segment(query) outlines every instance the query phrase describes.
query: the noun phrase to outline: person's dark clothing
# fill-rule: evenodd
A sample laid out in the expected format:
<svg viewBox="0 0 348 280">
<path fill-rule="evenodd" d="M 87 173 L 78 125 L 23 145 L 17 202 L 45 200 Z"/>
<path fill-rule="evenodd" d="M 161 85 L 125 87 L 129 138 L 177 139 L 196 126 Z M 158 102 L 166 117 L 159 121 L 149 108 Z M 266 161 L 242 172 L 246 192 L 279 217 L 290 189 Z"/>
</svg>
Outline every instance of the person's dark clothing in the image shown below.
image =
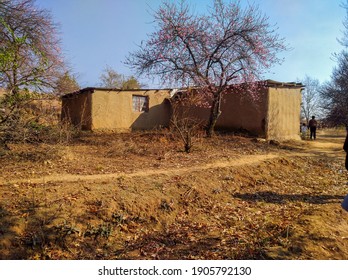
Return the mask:
<svg viewBox="0 0 348 280">
<path fill-rule="evenodd" d="M 316 137 L 316 127 L 310 127 L 310 139 L 312 139 L 312 137 L 315 141 Z"/>
<path fill-rule="evenodd" d="M 345 164 L 346 169 L 348 170 L 348 132 L 347 134 L 343 148 L 346 153 L 346 157 Z"/>
<path fill-rule="evenodd" d="M 314 138 L 313 139 L 315 140 L 316 139 L 316 135 L 317 121 L 315 119 L 311 119 L 309 122 L 309 126 L 308 124 L 310 131 L 310 139 Z"/>
</svg>

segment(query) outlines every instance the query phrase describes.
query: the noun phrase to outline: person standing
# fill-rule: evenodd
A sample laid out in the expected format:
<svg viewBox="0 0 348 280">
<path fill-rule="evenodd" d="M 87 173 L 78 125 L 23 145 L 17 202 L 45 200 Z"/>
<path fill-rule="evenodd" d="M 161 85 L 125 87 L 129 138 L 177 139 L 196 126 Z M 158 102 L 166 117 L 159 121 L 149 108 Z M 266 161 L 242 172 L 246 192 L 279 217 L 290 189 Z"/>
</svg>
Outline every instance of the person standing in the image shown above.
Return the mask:
<svg viewBox="0 0 348 280">
<path fill-rule="evenodd" d="M 305 123 L 303 123 L 301 127 L 301 137 L 304 141 L 306 139 L 307 135 L 307 127 Z"/>
<path fill-rule="evenodd" d="M 308 126 L 310 130 L 310 138 L 312 141 L 312 137 L 315 141 L 316 137 L 317 121 L 315 120 L 315 116 L 312 116 L 312 118 L 309 122 Z"/>
<path fill-rule="evenodd" d="M 346 126 L 346 137 L 343 148 L 346 153 L 346 157 L 345 164 L 346 169 L 348 170 L 348 126 Z"/>
</svg>

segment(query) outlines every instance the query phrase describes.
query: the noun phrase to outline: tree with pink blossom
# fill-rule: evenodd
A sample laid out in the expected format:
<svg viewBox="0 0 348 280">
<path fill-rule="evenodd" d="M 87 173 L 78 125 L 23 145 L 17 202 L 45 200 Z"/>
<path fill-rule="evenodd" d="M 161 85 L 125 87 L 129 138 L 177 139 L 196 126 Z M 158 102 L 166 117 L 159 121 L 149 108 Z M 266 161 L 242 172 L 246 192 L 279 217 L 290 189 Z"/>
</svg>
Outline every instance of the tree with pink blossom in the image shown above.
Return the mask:
<svg viewBox="0 0 348 280">
<path fill-rule="evenodd" d="M 207 135 L 212 137 L 215 125 L 221 113 L 221 105 L 224 95 L 231 91 L 231 85 L 257 85 L 256 81 L 261 79 L 262 74 L 275 64 L 283 61 L 276 56 L 281 51 L 286 50 L 284 39 L 279 37 L 274 26 L 270 24 L 268 18 L 260 12 L 256 6 L 252 5 L 243 8 L 240 1 L 232 1 L 214 0 L 213 5 L 206 14 L 198 14 L 192 11 L 191 7 L 184 1 L 178 2 L 163 2 L 158 10 L 154 12 L 155 31 L 148 35 L 148 39 L 141 44 L 138 50 L 129 54 L 125 63 L 131 67 L 139 76 L 146 76 L 150 78 L 159 78 L 164 84 L 179 87 L 194 87 L 197 94 L 205 95 L 205 101 L 199 106 L 209 106 L 210 112 L 207 128 Z M 251 95 L 256 98 L 255 87 L 249 87 Z"/>
</svg>

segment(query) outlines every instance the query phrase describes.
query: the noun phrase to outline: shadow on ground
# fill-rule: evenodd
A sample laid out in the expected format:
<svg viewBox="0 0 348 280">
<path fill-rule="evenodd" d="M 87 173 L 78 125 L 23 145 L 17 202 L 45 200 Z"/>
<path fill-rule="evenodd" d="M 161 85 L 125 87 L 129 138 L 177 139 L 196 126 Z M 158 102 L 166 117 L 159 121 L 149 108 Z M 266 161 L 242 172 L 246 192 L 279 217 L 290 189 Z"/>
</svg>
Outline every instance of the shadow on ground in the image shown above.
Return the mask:
<svg viewBox="0 0 348 280">
<path fill-rule="evenodd" d="M 345 197 L 341 195 L 324 195 L 302 194 L 280 194 L 275 192 L 267 191 L 262 192 L 248 193 L 237 193 L 233 195 L 233 197 L 249 201 L 261 201 L 271 203 L 280 204 L 284 204 L 288 202 L 295 202 L 295 201 L 314 204 L 318 204 L 337 203 L 337 200 L 341 200 Z"/>
</svg>

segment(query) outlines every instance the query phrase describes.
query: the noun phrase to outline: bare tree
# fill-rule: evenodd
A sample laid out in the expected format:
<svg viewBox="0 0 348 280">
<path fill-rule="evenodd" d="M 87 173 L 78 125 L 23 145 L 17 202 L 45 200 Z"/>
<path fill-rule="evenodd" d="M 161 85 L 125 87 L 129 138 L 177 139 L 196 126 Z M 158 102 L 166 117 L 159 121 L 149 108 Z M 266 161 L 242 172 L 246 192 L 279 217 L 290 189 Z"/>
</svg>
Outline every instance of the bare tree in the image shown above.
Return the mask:
<svg viewBox="0 0 348 280">
<path fill-rule="evenodd" d="M 307 126 L 312 115 L 317 116 L 321 115 L 321 110 L 320 89 L 320 85 L 319 80 L 310 77 L 306 75 L 300 82 L 305 86 L 304 90 L 302 92 L 301 112 L 301 116 L 306 119 Z"/>
<path fill-rule="evenodd" d="M 66 72 L 58 77 L 54 90 L 55 95 L 59 96 L 76 91 L 80 89 L 80 87 L 75 76 L 70 73 L 68 72 L 70 71 L 66 71 Z"/>
<path fill-rule="evenodd" d="M 342 5 L 340 6 L 346 10 L 346 16 L 343 22 L 344 29 L 343 33 L 343 37 L 341 39 L 337 39 L 339 43 L 343 46 L 347 48 L 348 46 L 348 0 L 346 0 L 344 4 L 342 0 Z"/>
<path fill-rule="evenodd" d="M 268 22 L 268 18 L 260 13 L 257 7 L 250 5 L 246 8 L 242 8 L 239 1 L 226 2 L 221 0 L 215 0 L 213 5 L 208 14 L 196 15 L 184 1 L 177 3 L 164 2 L 154 14 L 156 26 L 156 31 L 149 35 L 147 41 L 142 43 L 139 49 L 129 55 L 125 62 L 129 66 L 139 75 L 146 75 L 150 77 L 158 77 L 163 83 L 175 85 L 180 87 L 195 86 L 201 88 L 196 92 L 206 96 L 206 101 L 211 109 L 207 129 L 207 135 L 211 136 L 214 131 L 215 124 L 221 113 L 221 103 L 224 95 L 227 91 L 229 85 L 234 84 L 250 83 L 260 79 L 262 73 L 276 63 L 282 62 L 275 56 L 278 52 L 286 49 L 283 39 L 279 38 L 272 26 Z"/>
<path fill-rule="evenodd" d="M 323 108 L 326 112 L 326 119 L 327 123 L 334 126 L 339 125 L 344 125 L 348 126 L 348 52 L 342 50 L 342 53 L 337 57 L 338 61 L 338 65 L 334 69 L 331 77 L 331 81 L 324 84 L 321 89 L 321 95 L 323 99 Z"/>
<path fill-rule="evenodd" d="M 123 75 L 122 75 L 118 73 L 113 69 L 109 66 L 106 66 L 103 70 L 103 71 L 100 77 L 101 85 L 102 86 L 108 88 L 121 88 L 124 80 Z"/>
<path fill-rule="evenodd" d="M 339 53 L 334 55 L 337 62 L 337 66 L 333 70 L 331 77 L 331 81 L 327 82 L 322 86 L 321 91 L 321 96 L 323 100 L 323 109 L 327 112 L 326 120 L 329 124 L 334 126 L 339 125 L 344 125 L 348 126 L 348 53 L 347 49 L 348 45 L 348 0 L 341 6 L 346 9 L 346 15 L 345 20 L 343 24 L 345 28 L 342 39 L 338 40 L 342 45 L 345 49 Z"/>
<path fill-rule="evenodd" d="M 103 87 L 109 88 L 128 89 L 135 89 L 140 88 L 140 85 L 136 78 L 132 76 L 128 78 L 127 79 L 124 75 L 120 74 L 112 68 L 110 66 L 106 66 L 103 71 L 103 72 L 100 77 L 101 83 L 99 84 Z"/>
<path fill-rule="evenodd" d="M 49 11 L 40 8 L 36 6 L 34 0 L 0 0 L 0 86 L 6 89 L 7 93 L 0 103 L 0 142 L 5 143 L 16 135 L 21 134 L 20 127 L 31 126 L 35 126 L 36 118 L 28 113 L 28 104 L 34 99 L 39 98 L 35 91 L 42 92 L 48 92 L 54 89 L 56 85 L 57 79 L 63 70 L 64 65 L 60 50 L 60 44 L 57 30 L 57 26 L 53 21 Z"/>
<path fill-rule="evenodd" d="M 11 93 L 16 94 L 21 88 L 46 90 L 54 87 L 56 80 L 64 65 L 60 50 L 60 42 L 58 36 L 57 26 L 53 21 L 49 11 L 39 8 L 34 5 L 34 0 L 2 0 L 0 3 L 0 56 L 5 57 L 1 64 L 0 75 L 0 86 L 8 89 Z"/>
</svg>

